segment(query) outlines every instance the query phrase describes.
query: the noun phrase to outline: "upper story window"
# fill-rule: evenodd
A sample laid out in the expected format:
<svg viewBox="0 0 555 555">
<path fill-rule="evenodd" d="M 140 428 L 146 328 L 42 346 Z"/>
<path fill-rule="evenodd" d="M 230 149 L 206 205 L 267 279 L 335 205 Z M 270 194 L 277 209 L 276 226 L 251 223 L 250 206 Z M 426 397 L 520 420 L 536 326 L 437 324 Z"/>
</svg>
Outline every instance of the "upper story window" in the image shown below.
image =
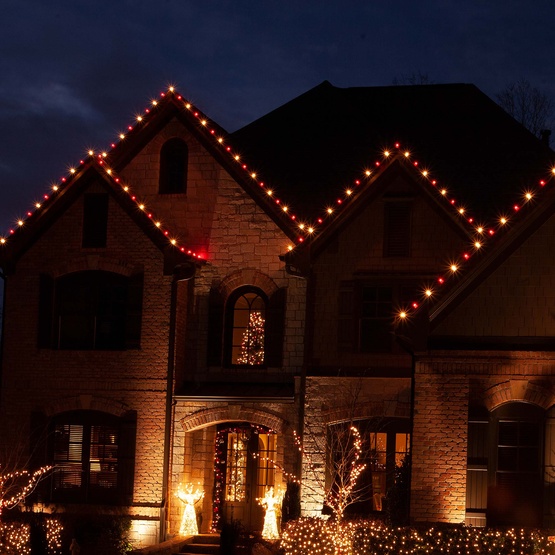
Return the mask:
<svg viewBox="0 0 555 555">
<path fill-rule="evenodd" d="M 105 248 L 107 243 L 108 206 L 109 200 L 108 194 L 104 193 L 86 193 L 83 198 L 83 213 L 82 248 Z"/>
<path fill-rule="evenodd" d="M 342 282 L 339 293 L 338 310 L 338 349 L 343 352 L 359 352 L 363 353 L 382 352 L 395 352 L 397 348 L 392 329 L 395 314 L 399 308 L 405 306 L 415 298 L 415 287 L 407 284 L 350 282 Z"/>
<path fill-rule="evenodd" d="M 39 305 L 39 346 L 63 349 L 98 349 L 102 350 L 136 348 L 140 345 L 143 275 L 139 274 L 129 277 L 110 272 L 98 271 L 88 271 L 69 274 L 53 280 L 47 276 L 42 276 Z"/>
<path fill-rule="evenodd" d="M 286 289 L 279 289 L 268 297 L 262 290 L 252 286 L 245 286 L 237 289 L 225 300 L 216 289 L 210 294 L 208 340 L 208 365 L 213 366 L 238 367 L 280 367 L 283 363 L 283 344 Z"/>
<path fill-rule="evenodd" d="M 132 494 L 132 481 L 134 458 L 135 427 L 132 421 L 127 422 L 123 419 L 107 414 L 95 411 L 76 411 L 62 414 L 53 420 L 51 432 L 51 462 L 55 469 L 52 478 L 52 500 L 62 502 L 125 503 Z"/>
<path fill-rule="evenodd" d="M 188 157 L 188 148 L 186 142 L 178 138 L 173 138 L 164 143 L 161 149 L 160 154 L 159 193 L 162 194 L 169 194 L 186 193 L 187 185 Z"/>
<path fill-rule="evenodd" d="M 384 234 L 383 257 L 409 257 L 411 253 L 411 232 L 412 204 L 407 201 L 387 201 L 384 206 Z"/>
<path fill-rule="evenodd" d="M 267 301 L 262 291 L 249 288 L 240 288 L 228 300 L 227 314 L 228 326 L 228 361 L 230 365 L 249 366 L 261 366 L 265 364 L 265 342 L 266 320 L 266 309 Z"/>
</svg>

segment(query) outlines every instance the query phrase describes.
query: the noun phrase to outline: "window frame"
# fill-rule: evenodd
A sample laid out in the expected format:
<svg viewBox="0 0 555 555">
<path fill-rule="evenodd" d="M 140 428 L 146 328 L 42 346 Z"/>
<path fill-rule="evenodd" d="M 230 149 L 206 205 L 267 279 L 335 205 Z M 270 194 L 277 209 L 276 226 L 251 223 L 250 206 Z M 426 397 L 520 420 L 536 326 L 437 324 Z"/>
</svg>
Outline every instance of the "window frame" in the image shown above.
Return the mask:
<svg viewBox="0 0 555 555">
<path fill-rule="evenodd" d="M 135 447 L 135 413 L 127 418 L 92 410 L 78 410 L 57 414 L 50 423 L 49 460 L 55 465 L 50 482 L 50 498 L 52 502 L 88 504 L 127 505 L 132 499 Z M 66 427 L 81 428 L 81 442 L 67 440 L 67 459 L 62 458 L 63 450 L 59 447 L 65 443 L 65 438 L 60 441 L 60 431 Z M 63 483 L 70 484 L 72 479 L 69 473 L 67 482 L 63 480 L 63 461 L 74 463 L 76 468 L 80 461 L 80 483 L 73 486 L 63 487 Z M 93 432 L 96 427 L 97 436 L 108 433 L 116 436 L 112 443 L 93 442 Z M 93 457 L 94 446 L 98 446 L 97 457 Z M 77 456 L 77 445 L 81 446 L 78 460 Z M 105 457 L 100 457 L 100 452 L 104 452 Z M 69 455 L 73 449 L 73 458 Z"/>
<path fill-rule="evenodd" d="M 62 275 L 55 279 L 45 274 L 40 275 L 39 286 L 38 348 L 52 348 L 62 350 L 124 350 L 140 348 L 142 321 L 143 291 L 143 273 L 137 273 L 130 276 L 101 270 L 86 270 Z"/>
<path fill-rule="evenodd" d="M 261 289 L 250 285 L 236 288 L 229 296 L 226 302 L 225 310 L 224 343 L 224 362 L 226 367 L 233 368 L 238 368 L 263 369 L 267 367 L 267 353 L 268 317 L 269 301 L 267 296 Z M 243 309 L 237 307 L 237 303 L 248 294 L 253 294 L 264 303 L 264 358 L 262 364 L 237 363 L 233 362 L 234 355 L 235 343 L 234 338 L 235 330 L 240 329 L 235 323 L 236 311 Z M 249 315 L 258 311 L 249 309 Z"/>
<path fill-rule="evenodd" d="M 393 324 L 395 320 L 395 313 L 402 308 L 406 309 L 411 301 L 417 298 L 419 286 L 417 279 L 411 280 L 397 280 L 392 276 L 391 280 L 384 277 L 377 279 L 357 279 L 349 281 L 344 281 L 339 284 L 338 299 L 337 327 L 338 351 L 342 353 L 351 352 L 363 355 L 401 353 L 402 349 L 394 339 L 393 330 Z M 374 304 L 370 299 L 364 301 L 365 290 L 390 290 L 389 308 L 386 312 L 383 306 L 386 301 L 377 294 Z M 365 342 L 363 334 L 365 326 L 370 331 L 372 321 L 379 329 L 380 336 L 377 340 Z M 372 305 L 374 305 L 375 318 L 370 314 Z M 364 325 L 365 320 L 369 323 Z"/>
</svg>

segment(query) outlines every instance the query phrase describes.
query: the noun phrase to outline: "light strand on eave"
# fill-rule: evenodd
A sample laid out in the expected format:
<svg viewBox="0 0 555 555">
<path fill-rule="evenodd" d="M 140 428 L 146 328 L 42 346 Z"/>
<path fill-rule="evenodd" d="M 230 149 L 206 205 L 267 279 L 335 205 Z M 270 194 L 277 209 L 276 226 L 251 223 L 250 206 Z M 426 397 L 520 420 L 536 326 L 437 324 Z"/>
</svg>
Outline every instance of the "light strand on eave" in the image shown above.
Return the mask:
<svg viewBox="0 0 555 555">
<path fill-rule="evenodd" d="M 545 178 L 539 180 L 535 188 L 529 187 L 522 192 L 520 200 L 514 203 L 509 211 L 500 216 L 495 224 L 486 228 L 482 227 L 476 229 L 477 236 L 472 249 L 465 250 L 461 255 L 452 258 L 446 265 L 443 272 L 436 278 L 433 284 L 428 284 L 422 287 L 420 300 L 416 299 L 412 301 L 405 306 L 399 307 L 394 316 L 397 323 L 408 319 L 426 302 L 435 297 L 439 290 L 456 278 L 460 277 L 462 272 L 467 268 L 473 254 L 482 249 L 485 238 L 494 236 L 500 230 L 509 228 L 509 224 L 524 207 L 537 199 L 547 184 L 555 180 L 555 167 L 553 167 Z"/>
<path fill-rule="evenodd" d="M 436 179 L 432 179 L 428 170 L 420 168 L 419 162 L 412 157 L 410 151 L 402 150 L 399 143 L 395 143 L 393 151 L 387 150 L 382 153 L 382 158 L 374 162 L 372 169 L 366 169 L 359 179 L 354 180 L 351 187 L 347 187 L 336 199 L 333 206 L 327 206 L 321 217 L 311 224 L 301 220 L 295 215 L 288 205 L 277 196 L 273 188 L 258 179 L 257 173 L 244 163 L 240 153 L 227 144 L 227 137 L 202 113 L 175 91 L 174 87 L 169 87 L 168 91 L 160 93 L 162 98 L 172 94 L 197 119 L 201 127 L 229 157 L 231 161 L 237 164 L 245 173 L 245 177 L 252 179 L 259 186 L 270 203 L 281 210 L 292 229 L 302 233 L 297 236 L 296 245 L 289 244 L 288 250 L 293 250 L 295 246 L 304 242 L 306 238 L 314 237 L 321 226 L 332 219 L 340 209 L 357 198 L 361 185 L 367 184 L 369 180 L 374 179 L 381 169 L 388 166 L 384 163 L 394 155 L 399 159 L 404 160 L 414 168 L 437 191 L 439 196 L 470 226 L 470 231 L 476 235 L 472 248 L 476 250 L 481 248 L 486 237 L 494 234 L 499 226 L 505 225 L 508 221 L 508 217 L 503 217 L 493 226 L 484 226 L 476 224 L 464 205 L 451 196 L 446 188 L 439 186 Z M 179 240 L 163 227 L 162 223 L 154 219 L 151 211 L 134 194 L 129 186 L 122 184 L 122 189 L 127 192 L 140 210 L 146 213 L 173 246 L 177 247 L 181 251 L 196 257 L 200 256 L 183 246 L 179 246 Z M 127 134 L 123 133 L 119 134 L 119 143 L 111 143 L 111 150 L 115 148 L 132 132 L 137 132 L 154 114 L 160 102 L 152 99 L 150 108 L 145 109 L 144 115 L 137 115 L 135 125 L 129 125 Z M 57 192 L 67 184 L 71 177 L 77 170 L 71 168 L 69 177 L 62 178 L 60 183 L 52 186 L 52 193 L 44 195 L 42 202 L 37 202 L 33 211 L 27 213 L 27 219 L 41 209 L 46 202 L 50 202 Z M 120 179 L 112 175 L 113 171 L 102 161 L 110 155 L 105 152 L 96 156 L 99 162 L 117 183 L 122 183 Z M 453 261 L 450 265 L 451 273 L 456 273 L 461 265 Z M 529 202 L 533 197 L 532 191 L 525 191 L 524 202 Z M 434 292 L 430 289 L 425 290 L 426 299 L 432 297 Z M 467 261 L 470 257 L 470 253 L 465 252 L 460 260 Z M 8 237 L 0 237 L 0 245 L 7 243 Z M 445 278 L 440 276 L 437 283 L 444 284 Z M 22 227 L 26 220 L 18 220 L 18 226 Z M 518 211 L 521 205 L 517 204 L 513 210 Z M 411 308 L 417 308 L 418 303 L 414 302 Z M 14 234 L 16 230 L 10 229 L 10 235 Z M 544 186 L 546 181 L 541 181 L 539 185 Z M 94 156 L 94 152 L 89 151 L 89 156 Z M 85 163 L 81 159 L 80 166 Z M 408 314 L 403 310 L 404 317 Z"/>
</svg>

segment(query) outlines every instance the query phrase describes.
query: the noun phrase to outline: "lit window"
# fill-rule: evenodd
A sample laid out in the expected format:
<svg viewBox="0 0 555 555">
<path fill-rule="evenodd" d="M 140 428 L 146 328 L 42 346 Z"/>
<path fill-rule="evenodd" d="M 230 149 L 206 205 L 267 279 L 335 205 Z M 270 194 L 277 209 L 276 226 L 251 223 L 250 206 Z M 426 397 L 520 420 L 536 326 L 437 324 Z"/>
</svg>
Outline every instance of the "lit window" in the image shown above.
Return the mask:
<svg viewBox="0 0 555 555">
<path fill-rule="evenodd" d="M 125 482 L 121 475 L 129 471 L 127 463 L 133 454 L 122 454 L 122 419 L 93 411 L 77 411 L 59 416 L 53 423 L 52 446 L 52 463 L 55 469 L 52 476 L 52 495 L 54 501 L 113 503 L 121 501 Z M 129 446 L 132 442 L 127 438 L 123 442 Z M 126 433 L 131 429 L 126 427 Z"/>
<path fill-rule="evenodd" d="M 235 365 L 250 366 L 262 366 L 265 362 L 265 333 L 266 311 L 266 301 L 258 291 L 245 291 L 232 301 L 232 330 L 231 363 Z"/>
</svg>

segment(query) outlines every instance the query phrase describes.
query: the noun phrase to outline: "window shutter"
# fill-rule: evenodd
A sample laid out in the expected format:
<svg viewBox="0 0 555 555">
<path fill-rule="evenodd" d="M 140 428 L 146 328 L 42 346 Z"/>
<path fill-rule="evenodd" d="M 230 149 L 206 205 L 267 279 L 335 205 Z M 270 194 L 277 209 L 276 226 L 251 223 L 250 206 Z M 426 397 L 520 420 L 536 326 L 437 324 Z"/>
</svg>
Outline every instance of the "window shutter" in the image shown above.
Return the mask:
<svg viewBox="0 0 555 555">
<path fill-rule="evenodd" d="M 128 505 L 132 504 L 133 500 L 134 477 L 135 463 L 136 437 L 136 411 L 129 411 L 121 420 L 118 460 L 118 487 L 121 498 L 121 504 Z"/>
<path fill-rule="evenodd" d="M 384 257 L 406 257 L 410 256 L 411 237 L 411 204 L 395 202 L 385 204 L 384 223 Z"/>
<path fill-rule="evenodd" d="M 142 312 L 143 289 L 144 275 L 143 273 L 133 275 L 129 279 L 128 285 L 126 315 L 125 334 L 125 345 L 127 349 L 136 349 L 140 348 L 141 334 Z"/>
<path fill-rule="evenodd" d="M 54 292 L 54 280 L 50 275 L 44 274 L 40 274 L 39 279 L 39 293 L 38 336 L 38 348 L 48 348 L 52 347 L 53 312 Z"/>
<path fill-rule="evenodd" d="M 265 366 L 278 368 L 283 365 L 283 349 L 286 301 L 286 288 L 280 288 L 269 299 L 266 313 L 265 344 Z"/>
<path fill-rule="evenodd" d="M 470 420 L 468 425 L 467 466 L 466 511 L 466 524 L 476 526 L 484 526 L 487 506 L 488 466 L 488 420 Z"/>
<path fill-rule="evenodd" d="M 159 194 L 186 193 L 188 164 L 188 148 L 186 142 L 178 138 L 174 138 L 167 141 L 162 147 L 160 154 Z"/>
<path fill-rule="evenodd" d="M 83 213 L 82 248 L 102 248 L 106 247 L 107 241 L 108 210 L 109 200 L 108 193 L 89 193 L 84 195 L 83 204 Z"/>
<path fill-rule="evenodd" d="M 213 289 L 209 293 L 208 322 L 208 339 L 207 362 L 208 366 L 222 366 L 223 323 L 224 313 L 224 305 L 223 298 L 217 290 Z"/>
<path fill-rule="evenodd" d="M 353 282 L 341 282 L 338 298 L 338 314 L 337 323 L 338 327 L 337 331 L 338 335 L 338 352 L 341 353 L 353 352 L 355 348 L 355 339 L 358 335 L 355 333 L 354 294 L 354 289 Z"/>
</svg>

